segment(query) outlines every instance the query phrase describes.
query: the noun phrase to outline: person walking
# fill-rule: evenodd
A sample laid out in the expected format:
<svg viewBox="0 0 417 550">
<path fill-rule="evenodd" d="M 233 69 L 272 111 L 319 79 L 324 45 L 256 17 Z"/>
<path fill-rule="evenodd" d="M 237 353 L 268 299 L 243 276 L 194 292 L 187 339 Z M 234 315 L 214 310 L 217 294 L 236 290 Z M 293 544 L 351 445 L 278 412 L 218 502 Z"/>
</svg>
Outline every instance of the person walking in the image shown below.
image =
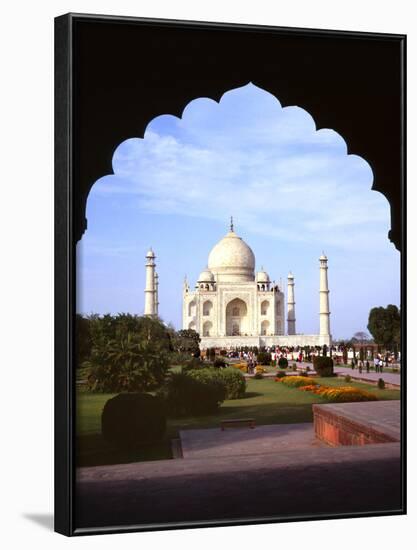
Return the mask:
<svg viewBox="0 0 417 550">
<path fill-rule="evenodd" d="M 374 361 L 375 372 L 378 373 L 379 371 L 379 357 L 377 356 L 375 356 Z"/>
<path fill-rule="evenodd" d="M 253 374 L 253 370 L 252 372 L 253 367 L 252 356 L 250 355 L 248 355 L 247 364 L 247 368 L 248 374 Z"/>
</svg>

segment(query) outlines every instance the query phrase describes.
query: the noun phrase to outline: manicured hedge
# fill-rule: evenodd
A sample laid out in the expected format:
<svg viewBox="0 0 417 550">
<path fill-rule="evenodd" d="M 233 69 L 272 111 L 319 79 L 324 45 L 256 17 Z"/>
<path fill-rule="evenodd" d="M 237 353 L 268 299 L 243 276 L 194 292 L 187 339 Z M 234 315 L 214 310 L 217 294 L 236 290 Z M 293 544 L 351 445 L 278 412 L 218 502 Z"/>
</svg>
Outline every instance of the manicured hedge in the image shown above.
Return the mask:
<svg viewBox="0 0 417 550">
<path fill-rule="evenodd" d="M 262 365 L 270 365 L 271 363 L 272 358 L 271 353 L 267 352 L 259 352 L 257 359 L 258 363 Z"/>
<path fill-rule="evenodd" d="M 246 391 L 246 382 L 245 378 L 243 374 L 240 370 L 233 368 L 226 368 L 220 370 L 219 374 L 226 387 L 226 399 L 237 399 L 243 397 Z"/>
<path fill-rule="evenodd" d="M 203 368 L 184 372 L 171 374 L 164 387 L 160 390 L 159 395 L 164 399 L 168 413 L 173 416 L 192 415 L 200 415 L 209 414 L 215 412 L 226 397 L 226 385 L 219 375 L 219 369 L 207 368 Z"/>
<path fill-rule="evenodd" d="M 198 358 L 192 357 L 193 358 L 189 358 L 186 362 L 185 360 L 182 367 L 182 371 L 187 372 L 191 370 L 199 369 L 204 368 L 204 362 L 202 361 Z"/>
<path fill-rule="evenodd" d="M 283 357 L 280 357 L 278 361 L 278 366 L 283 369 L 289 368 L 288 367 L 288 362 L 287 358 Z"/>
<path fill-rule="evenodd" d="M 103 437 L 109 442 L 117 447 L 126 448 L 135 448 L 144 443 L 162 439 L 165 433 L 166 427 L 166 417 L 163 404 L 160 399 L 149 394 L 143 393 L 122 393 L 106 401 L 104 406 L 101 419 Z"/>
<path fill-rule="evenodd" d="M 318 356 L 314 356 L 313 363 L 314 369 L 319 376 L 324 377 L 329 377 L 334 375 L 334 366 L 332 358 L 328 357 Z"/>
</svg>

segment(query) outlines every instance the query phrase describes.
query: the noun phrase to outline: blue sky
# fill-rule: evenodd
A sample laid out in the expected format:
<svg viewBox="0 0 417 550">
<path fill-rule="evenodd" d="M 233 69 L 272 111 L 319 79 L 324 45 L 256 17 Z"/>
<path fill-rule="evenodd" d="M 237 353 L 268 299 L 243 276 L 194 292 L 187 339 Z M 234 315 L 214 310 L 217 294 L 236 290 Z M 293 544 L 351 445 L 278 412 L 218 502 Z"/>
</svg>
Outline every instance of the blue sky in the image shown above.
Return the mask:
<svg viewBox="0 0 417 550">
<path fill-rule="evenodd" d="M 77 310 L 83 313 L 129 312 L 143 314 L 144 296 L 144 257 L 150 245 L 155 250 L 160 282 L 160 315 L 180 329 L 181 317 L 182 281 L 186 273 L 192 285 L 205 266 L 210 249 L 227 232 L 230 215 L 234 216 L 236 232 L 254 249 L 258 270 L 262 265 L 274 281 L 284 280 L 291 269 L 295 277 L 297 332 L 309 334 L 318 332 L 318 259 L 323 249 L 329 259 L 329 276 L 332 335 L 337 338 L 352 336 L 354 332 L 366 329 L 370 307 L 392 303 L 399 305 L 400 287 L 399 254 L 387 238 L 390 215 L 388 201 L 379 193 L 371 190 L 373 175 L 367 161 L 355 155 L 348 155 L 344 139 L 331 129 L 316 130 L 313 118 L 297 105 L 283 108 L 275 97 L 251 84 L 225 93 L 219 103 L 207 98 L 196 99 L 186 106 L 181 118 L 163 114 L 149 123 L 143 139 L 132 137 L 119 145 L 113 156 L 113 174 L 104 176 L 95 183 L 89 196 L 87 207 L 88 229 L 77 248 Z"/>
</svg>

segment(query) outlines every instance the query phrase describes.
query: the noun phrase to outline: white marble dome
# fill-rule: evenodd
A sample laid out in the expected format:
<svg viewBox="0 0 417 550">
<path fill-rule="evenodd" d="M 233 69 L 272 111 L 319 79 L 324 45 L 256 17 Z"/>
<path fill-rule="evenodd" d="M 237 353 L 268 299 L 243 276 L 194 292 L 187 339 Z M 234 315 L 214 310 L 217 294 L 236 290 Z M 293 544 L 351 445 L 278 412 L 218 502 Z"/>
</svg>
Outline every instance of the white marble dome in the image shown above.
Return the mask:
<svg viewBox="0 0 417 550">
<path fill-rule="evenodd" d="M 267 272 L 266 273 L 263 269 L 257 273 L 257 278 L 256 278 L 258 283 L 266 283 L 270 282 L 269 276 Z"/>
<path fill-rule="evenodd" d="M 198 277 L 198 282 L 202 283 L 209 282 L 214 282 L 214 276 L 212 272 L 208 269 L 205 269 L 205 270 L 201 272 L 199 278 Z"/>
<path fill-rule="evenodd" d="M 232 229 L 214 246 L 209 255 L 208 262 L 208 269 L 216 276 L 218 281 L 254 281 L 255 256 L 250 247 Z"/>
</svg>

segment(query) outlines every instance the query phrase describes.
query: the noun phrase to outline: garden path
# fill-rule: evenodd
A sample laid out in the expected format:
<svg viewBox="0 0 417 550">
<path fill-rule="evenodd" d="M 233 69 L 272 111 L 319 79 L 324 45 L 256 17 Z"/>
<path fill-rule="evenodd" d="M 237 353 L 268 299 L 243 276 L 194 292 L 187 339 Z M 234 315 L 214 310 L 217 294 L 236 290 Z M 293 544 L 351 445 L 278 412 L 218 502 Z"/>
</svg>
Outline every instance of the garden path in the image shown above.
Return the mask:
<svg viewBox="0 0 417 550">
<path fill-rule="evenodd" d="M 277 453 L 287 450 L 306 449 L 325 445 L 315 438 L 313 423 L 300 423 L 298 424 L 264 425 L 252 429 L 248 427 L 228 428 L 223 431 L 219 428 L 203 429 L 189 429 L 180 431 L 182 453 L 184 458 L 197 458 L 227 456 L 241 456 L 254 454 Z"/>
</svg>

